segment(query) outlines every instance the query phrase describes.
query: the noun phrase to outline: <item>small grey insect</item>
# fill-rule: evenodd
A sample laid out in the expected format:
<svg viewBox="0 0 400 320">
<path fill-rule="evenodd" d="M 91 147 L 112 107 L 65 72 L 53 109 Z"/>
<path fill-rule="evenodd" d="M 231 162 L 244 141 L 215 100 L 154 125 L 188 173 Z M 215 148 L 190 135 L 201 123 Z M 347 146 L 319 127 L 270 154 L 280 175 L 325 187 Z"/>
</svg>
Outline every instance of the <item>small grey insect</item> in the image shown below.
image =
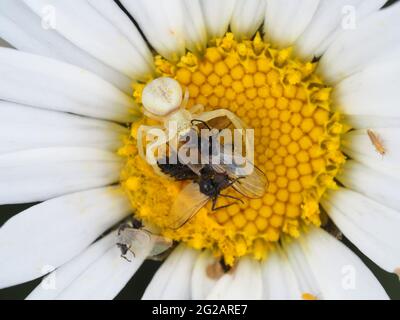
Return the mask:
<svg viewBox="0 0 400 320">
<path fill-rule="evenodd" d="M 152 250 L 148 256 L 156 256 L 164 252 L 169 249 L 172 245 L 172 241 L 164 238 L 160 236 L 152 234 L 152 233 L 144 228 L 141 222 L 135 219 L 130 219 L 130 221 L 124 223 L 119 226 L 117 234 L 117 241 L 116 246 L 120 249 L 121 253 L 121 257 L 129 262 L 133 261 L 127 257 L 130 252 L 134 258 L 140 251 L 149 246 L 151 242 L 153 242 L 153 246 Z"/>
<path fill-rule="evenodd" d="M 131 250 L 131 245 L 132 247 L 131 241 L 126 241 L 125 237 L 123 236 L 127 228 L 132 228 L 128 223 L 124 223 L 120 225 L 118 229 L 118 239 L 117 246 L 121 251 L 121 257 L 130 262 L 132 261 L 127 258 L 127 253 L 130 252 L 131 252 L 134 257 L 135 255 L 135 254 L 133 250 Z"/>
</svg>

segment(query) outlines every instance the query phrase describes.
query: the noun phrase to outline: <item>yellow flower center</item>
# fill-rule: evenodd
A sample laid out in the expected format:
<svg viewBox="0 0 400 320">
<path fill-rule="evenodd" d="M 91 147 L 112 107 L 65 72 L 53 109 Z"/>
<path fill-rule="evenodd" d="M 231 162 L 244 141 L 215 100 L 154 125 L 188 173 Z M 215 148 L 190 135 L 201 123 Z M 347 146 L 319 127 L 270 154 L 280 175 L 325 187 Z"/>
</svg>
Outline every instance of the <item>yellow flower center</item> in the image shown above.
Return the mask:
<svg viewBox="0 0 400 320">
<path fill-rule="evenodd" d="M 345 159 L 340 150 L 340 137 L 343 131 L 339 116 L 331 111 L 331 88 L 327 87 L 319 76 L 314 73 L 317 63 L 305 63 L 291 57 L 291 49 L 277 50 L 257 36 L 252 40 L 237 42 L 229 32 L 224 38 L 214 41 L 207 49 L 203 57 L 188 53 L 175 64 L 156 55 L 155 60 L 159 76 L 172 77 L 189 90 L 190 98 L 188 107 L 198 104 L 204 105 L 207 110 L 226 108 L 233 112 L 255 131 L 255 163 L 267 176 L 270 185 L 262 199 L 248 199 L 238 194 L 231 188 L 225 192 L 243 200 L 224 209 L 212 211 L 210 204 L 205 207 L 193 218 L 176 231 L 168 228 L 168 216 L 171 205 L 178 195 L 183 184 L 159 175 L 136 153 L 136 129 L 142 123 L 155 123 L 146 119 L 133 125 L 131 135 L 119 153 L 127 158 L 126 166 L 121 175 L 121 181 L 134 207 L 136 216 L 158 227 L 161 234 L 178 241 L 182 241 L 197 249 L 209 249 L 217 256 L 224 257 L 226 264 L 233 264 L 238 257 L 250 254 L 259 259 L 264 258 L 283 235 L 298 237 L 303 228 L 310 224 L 321 226 L 319 201 L 326 189 L 335 187 L 334 178 Z M 140 104 L 144 83 L 136 83 L 134 87 L 134 96 Z M 220 207 L 231 202 L 221 197 L 217 203 Z"/>
</svg>

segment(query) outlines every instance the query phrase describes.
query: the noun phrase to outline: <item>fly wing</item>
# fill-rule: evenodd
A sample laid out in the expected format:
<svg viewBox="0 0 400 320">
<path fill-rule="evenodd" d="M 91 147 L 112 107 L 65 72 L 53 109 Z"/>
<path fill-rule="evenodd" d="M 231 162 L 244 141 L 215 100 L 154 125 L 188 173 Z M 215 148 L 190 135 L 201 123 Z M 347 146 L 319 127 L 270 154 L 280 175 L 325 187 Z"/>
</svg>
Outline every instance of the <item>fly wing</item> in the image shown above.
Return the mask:
<svg viewBox="0 0 400 320">
<path fill-rule="evenodd" d="M 150 254 L 150 256 L 157 256 L 168 250 L 173 244 L 173 241 L 169 239 L 165 238 L 161 236 L 153 235 L 152 238 L 153 242 L 154 240 L 154 245 L 152 250 Z"/>
<path fill-rule="evenodd" d="M 205 166 L 202 164 L 196 164 L 188 163 L 186 166 L 194 173 L 198 176 L 200 176 L 201 169 Z"/>
<path fill-rule="evenodd" d="M 176 199 L 173 204 L 170 212 L 171 222 L 170 229 L 177 229 L 181 227 L 189 220 L 206 204 L 209 199 L 209 197 L 200 192 L 199 184 L 194 183 L 189 183 L 180 193 Z"/>
<path fill-rule="evenodd" d="M 224 172 L 228 174 L 230 178 L 237 181 L 231 186 L 238 192 L 249 198 L 261 198 L 265 193 L 268 185 L 268 181 L 265 174 L 245 157 L 244 157 L 235 153 L 235 157 L 241 158 L 241 164 L 237 165 L 233 160 L 231 164 L 225 160 L 233 157 L 226 155 L 221 151 L 221 158 L 220 164 L 212 164 L 213 169 L 218 172 Z M 250 173 L 248 167 L 252 168 Z"/>
<path fill-rule="evenodd" d="M 117 242 L 128 246 L 135 254 L 140 253 L 141 250 L 146 247 L 153 241 L 153 246 L 152 250 L 148 256 L 155 256 L 160 254 L 169 249 L 173 244 L 172 240 L 156 235 L 152 235 L 149 231 L 142 229 L 126 228 L 119 233 Z"/>
<path fill-rule="evenodd" d="M 124 228 L 119 234 L 117 239 L 117 243 L 125 245 L 129 247 L 131 251 L 135 254 L 140 253 L 143 249 L 144 248 L 148 247 L 148 246 L 152 240 L 151 235 L 147 232 L 143 230 L 134 228 Z"/>
<path fill-rule="evenodd" d="M 268 184 L 267 179 L 265 175 L 261 170 L 254 166 L 253 172 L 249 175 L 239 175 L 239 179 L 233 184 L 233 188 L 240 193 L 250 198 L 261 198 L 265 194 Z"/>
<path fill-rule="evenodd" d="M 135 254 L 139 253 L 145 248 L 149 246 L 152 240 L 151 235 L 147 232 L 143 230 L 139 229 L 135 229 L 137 230 L 134 230 L 134 238 L 132 242 L 131 243 L 131 249 Z"/>
<path fill-rule="evenodd" d="M 208 126 L 212 128 L 215 128 L 221 130 L 232 127 L 233 125 L 230 119 L 225 116 L 219 116 L 221 117 L 214 118 L 208 121 L 207 122 Z"/>
</svg>

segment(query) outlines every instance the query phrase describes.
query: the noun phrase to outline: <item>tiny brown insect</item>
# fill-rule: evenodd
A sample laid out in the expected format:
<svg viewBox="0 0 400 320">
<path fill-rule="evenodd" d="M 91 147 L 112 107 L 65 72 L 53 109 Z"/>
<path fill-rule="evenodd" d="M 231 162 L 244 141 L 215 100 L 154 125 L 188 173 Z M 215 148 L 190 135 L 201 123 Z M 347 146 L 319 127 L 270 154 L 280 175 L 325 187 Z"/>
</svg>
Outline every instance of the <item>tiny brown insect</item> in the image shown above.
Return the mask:
<svg viewBox="0 0 400 320">
<path fill-rule="evenodd" d="M 224 270 L 223 267 L 219 261 L 217 261 L 207 266 L 206 271 L 207 276 L 211 279 L 216 280 L 220 279 L 224 274 Z"/>
<path fill-rule="evenodd" d="M 368 128 L 367 133 L 368 135 L 377 152 L 382 155 L 382 156 L 386 154 L 386 149 L 381 140 L 379 136 L 373 131 L 369 129 Z"/>
</svg>

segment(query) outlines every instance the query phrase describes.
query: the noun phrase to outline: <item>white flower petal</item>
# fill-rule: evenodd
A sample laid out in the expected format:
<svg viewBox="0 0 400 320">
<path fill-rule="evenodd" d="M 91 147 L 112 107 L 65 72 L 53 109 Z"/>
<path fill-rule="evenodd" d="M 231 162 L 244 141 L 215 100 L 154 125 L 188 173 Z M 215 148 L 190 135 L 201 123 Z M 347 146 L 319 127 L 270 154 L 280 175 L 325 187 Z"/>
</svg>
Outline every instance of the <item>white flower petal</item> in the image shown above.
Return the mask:
<svg viewBox="0 0 400 320">
<path fill-rule="evenodd" d="M 370 115 L 343 115 L 343 122 L 349 125 L 353 128 L 361 129 L 376 128 L 387 128 L 400 127 L 400 117 L 386 117 Z"/>
<path fill-rule="evenodd" d="M 0 3 L 0 27 L 0 35 L 3 39 L 8 41 L 8 43 L 12 43 L 14 47 L 20 50 L 24 50 L 29 52 L 33 52 L 39 54 L 44 54 L 49 51 L 47 46 L 29 34 L 24 30 L 23 26 L 18 25 L 16 21 L 10 17 L 9 11 L 13 11 L 13 6 L 24 6 L 23 2 L 17 1 L 13 1 L 5 0 Z M 24 12 L 20 10 L 20 15 L 24 17 Z M 10 2 L 11 6 L 8 6 L 8 2 Z M 27 20 L 28 25 L 31 20 Z M 33 12 L 31 16 L 34 16 Z M 24 9 L 28 10 L 27 8 Z"/>
<path fill-rule="evenodd" d="M 389 272 L 393 272 L 400 267 L 400 213 L 367 197 L 353 191 L 341 188 L 340 190 L 329 193 L 327 198 L 322 201 L 323 206 L 331 218 L 348 239 L 362 251 L 367 256 L 380 266 Z"/>
<path fill-rule="evenodd" d="M 296 299 L 305 299 L 304 294 L 310 295 L 318 299 L 323 299 L 321 290 L 318 282 L 316 276 L 313 271 L 310 267 L 305 255 L 301 247 L 298 238 L 294 241 L 289 238 L 285 238 L 282 240 L 283 246 L 283 251 L 287 258 L 294 273 L 297 280 L 297 286 L 300 291 L 300 295 L 296 297 L 296 295 L 293 297 Z M 294 294 L 297 292 L 295 290 Z"/>
<path fill-rule="evenodd" d="M 137 50 L 136 47 L 146 47 L 144 40 L 137 37 L 137 43 L 134 47 L 127 38 L 117 28 L 86 1 L 73 2 L 60 0 L 23 0 L 38 16 L 50 19 L 49 15 L 54 14 L 54 26 L 57 31 L 67 39 L 93 56 L 108 65 L 131 78 L 136 79 L 143 79 L 153 72 L 152 67 L 149 63 L 149 58 L 143 57 L 141 53 L 143 50 Z M 109 16 L 113 15 L 110 11 Z"/>
<path fill-rule="evenodd" d="M 370 139 L 365 129 L 352 131 L 344 135 L 342 143 L 343 143 L 343 151 L 352 158 L 363 164 L 376 170 L 385 173 L 390 176 L 396 177 L 400 180 L 400 151 L 398 147 L 398 142 L 400 138 L 400 129 L 396 128 L 372 128 L 372 130 L 378 138 L 386 151 L 385 155 L 381 155 L 376 149 L 376 148 Z"/>
<path fill-rule="evenodd" d="M 20 50 L 53 58 L 67 62 L 97 74 L 102 78 L 113 84 L 122 90 L 128 93 L 132 91 L 131 84 L 132 80 L 126 76 L 96 59 L 88 53 L 79 48 L 66 39 L 55 30 L 43 28 L 41 19 L 31 10 L 27 7 L 23 1 L 4 0 L 0 2 L 0 35 L 16 48 Z"/>
<path fill-rule="evenodd" d="M 321 43 L 318 49 L 315 54 L 317 56 L 323 55 L 330 46 L 334 46 L 334 43 L 338 37 L 345 33 L 354 31 L 354 28 L 358 28 L 359 23 L 363 21 L 363 19 L 376 12 L 384 6 L 387 0 L 362 0 L 353 8 L 344 8 L 342 12 L 343 14 L 342 23 L 336 30 Z M 347 25 L 345 24 L 350 22 L 350 23 L 348 28 L 344 28 L 342 24 Z M 351 18 L 355 23 L 354 27 L 351 27 Z"/>
<path fill-rule="evenodd" d="M 128 215 L 131 209 L 128 199 L 119 188 L 103 188 L 73 194 L 53 199 L 32 207 L 15 216 L 6 222 L 0 229 L 0 262 L 1 266 L 0 283 L 0 288 L 14 285 L 40 277 L 51 271 L 49 268 L 57 268 L 78 254 L 105 231 Z"/>
<path fill-rule="evenodd" d="M 150 66 L 154 67 L 153 56 L 149 48 L 144 41 L 143 37 L 135 26 L 128 17 L 118 6 L 114 0 L 87 0 L 90 5 L 94 8 L 115 27 L 129 40 L 132 45 L 142 56 L 147 62 Z"/>
<path fill-rule="evenodd" d="M 207 267 L 217 262 L 210 252 L 204 250 L 198 257 L 194 265 L 191 281 L 192 294 L 191 298 L 194 300 L 204 300 L 208 295 L 217 282 L 217 280 L 210 278 L 207 274 Z"/>
<path fill-rule="evenodd" d="M 184 13 L 185 44 L 187 48 L 193 52 L 200 54 L 205 50 L 207 43 L 207 33 L 203 16 L 201 8 L 200 0 L 182 0 L 182 9 Z"/>
<path fill-rule="evenodd" d="M 386 117 L 395 117 L 399 118 L 400 114 L 398 108 L 398 88 L 400 85 L 400 62 L 397 58 L 396 60 L 390 60 L 370 66 L 362 71 L 351 76 L 342 81 L 334 88 L 333 95 L 334 102 L 338 111 L 348 115 L 362 115 Z"/>
<path fill-rule="evenodd" d="M 147 287 L 142 299 L 147 300 L 186 300 L 191 298 L 191 276 L 195 261 L 199 252 L 192 249 L 189 249 L 183 245 L 181 245 L 176 248 L 162 265 L 156 273 L 150 283 Z"/>
<path fill-rule="evenodd" d="M 252 300 L 261 299 L 263 290 L 262 283 L 262 276 L 260 263 L 251 258 L 246 257 L 240 259 L 236 268 L 232 273 L 233 274 L 228 273 L 222 276 L 217 282 L 206 299 L 214 300 L 219 299 L 230 300 Z"/>
<path fill-rule="evenodd" d="M 116 245 L 116 232 L 112 232 L 91 245 L 83 252 L 73 259 L 60 267 L 46 276 L 36 288 L 28 295 L 27 300 L 54 300 L 66 289 L 86 270 L 110 249 Z"/>
<path fill-rule="evenodd" d="M 281 48 L 291 46 L 299 37 L 304 31 L 312 19 L 318 7 L 320 0 L 267 0 L 267 7 L 264 28 L 265 36 L 266 40 L 272 42 L 274 46 Z"/>
<path fill-rule="evenodd" d="M 9 43 L 0 37 L 0 47 L 10 47 L 8 48 L 12 47 Z"/>
<path fill-rule="evenodd" d="M 113 183 L 118 182 L 120 170 L 122 166 L 122 161 L 120 157 L 114 153 L 98 149 L 82 148 L 42 148 L 22 151 L 0 155 L 0 204 L 27 203 L 41 201 L 65 194 L 78 191 L 105 186 Z"/>
<path fill-rule="evenodd" d="M 82 253 L 45 277 L 40 284 L 30 294 L 27 298 L 29 300 L 50 300 L 61 299 L 66 300 L 75 299 L 111 300 L 120 292 L 142 264 L 144 259 L 149 253 L 153 245 L 152 241 L 141 244 L 140 252 L 135 251 L 135 257 L 132 256 L 130 261 L 125 260 L 121 255 L 120 249 L 116 247 L 117 232 L 115 231 L 110 233 L 93 244 Z"/>
<path fill-rule="evenodd" d="M 320 291 L 315 296 L 319 299 L 333 300 L 360 299 L 388 299 L 388 296 L 380 284 L 372 273 L 354 253 L 343 244 L 321 229 L 312 227 L 310 231 L 301 236 L 299 240 L 288 246 L 290 251 L 292 246 L 297 246 L 301 251 L 307 264 L 308 272 L 313 275 Z"/>
<path fill-rule="evenodd" d="M 152 247 L 152 243 L 150 241 L 145 248 L 143 246 L 141 252 L 137 254 L 130 262 L 122 258 L 120 249 L 115 245 L 92 264 L 77 278 L 57 297 L 57 299 L 66 300 L 111 300 L 122 290 L 145 260 Z"/>
<path fill-rule="evenodd" d="M 343 9 L 347 6 L 356 6 L 361 0 L 321 0 L 319 5 L 310 23 L 302 34 L 295 43 L 297 52 L 305 59 L 312 59 L 313 56 L 317 56 L 316 53 L 318 51 L 319 47 L 324 40 L 334 33 L 334 32 L 340 25 L 344 17 Z"/>
<path fill-rule="evenodd" d="M 400 14 L 400 4 L 395 4 L 389 7 L 373 14 L 359 23 L 356 29 L 343 31 L 328 49 L 322 58 L 319 65 L 319 71 L 324 75 L 324 79 L 330 83 L 336 83 L 346 77 L 362 70 L 376 60 L 382 60 L 385 55 L 397 47 L 400 40 L 400 21 L 398 18 Z"/>
<path fill-rule="evenodd" d="M 285 253 L 281 249 L 276 249 L 276 251 L 272 252 L 262 264 L 263 286 L 263 299 L 272 300 L 296 300 L 301 299 L 302 294 L 294 272 L 291 267 L 291 265 Z"/>
<path fill-rule="evenodd" d="M 238 39 L 249 38 L 253 37 L 253 36 L 261 25 L 265 17 L 266 4 L 266 0 L 236 0 L 236 4 L 233 13 L 230 25 L 232 31 Z"/>
<path fill-rule="evenodd" d="M 232 274 L 224 274 L 217 282 L 209 293 L 206 298 L 208 300 L 228 300 L 228 299 L 232 300 L 235 299 L 230 296 L 231 290 L 231 285 L 233 281 L 234 277 Z M 236 300 L 245 299 L 244 297 L 238 297 L 240 298 L 236 298 Z M 243 289 L 241 288 L 235 288 L 236 291 Z"/>
<path fill-rule="evenodd" d="M 201 2 L 202 10 L 204 18 L 209 39 L 221 37 L 225 34 L 228 29 L 229 25 L 235 6 L 236 0 L 217 0 L 219 1 L 211 0 L 202 0 Z"/>
<path fill-rule="evenodd" d="M 43 57 L 21 52 L 7 48 L 0 48 L 0 99 L 43 108 L 74 113 L 99 118 L 118 121 L 126 123 L 134 119 L 133 110 L 136 106 L 133 99 L 96 75 L 74 66 Z"/>
<path fill-rule="evenodd" d="M 69 114 L 44 110 L 7 102 L 0 101 L 0 135 L 1 139 L 0 148 L 0 154 L 14 152 L 29 149 L 53 147 L 83 147 L 96 148 L 114 151 L 118 149 L 121 145 L 122 137 L 128 133 L 127 129 L 115 123 L 81 117 Z"/>
<path fill-rule="evenodd" d="M 341 173 L 337 178 L 344 186 L 393 209 L 400 211 L 399 193 L 400 187 L 400 179 L 384 173 L 379 172 L 372 168 L 367 167 L 353 160 L 346 162 Z"/>
<path fill-rule="evenodd" d="M 181 0 L 171 0 L 167 1 L 161 0 L 138 0 L 134 1 L 128 0 L 121 0 L 121 2 L 138 23 L 146 37 L 156 51 L 168 59 L 172 60 L 176 60 L 181 56 L 185 54 L 184 12 L 182 10 L 182 5 Z"/>
<path fill-rule="evenodd" d="M 318 57 L 322 55 L 328 47 L 336 38 L 340 34 L 342 30 L 353 33 L 354 29 L 358 29 L 364 18 L 377 10 L 384 4 L 385 0 L 325 0 L 321 0 L 317 10 L 310 23 L 302 35 L 296 40 L 297 51 L 303 58 L 310 59 L 314 56 Z"/>
</svg>

